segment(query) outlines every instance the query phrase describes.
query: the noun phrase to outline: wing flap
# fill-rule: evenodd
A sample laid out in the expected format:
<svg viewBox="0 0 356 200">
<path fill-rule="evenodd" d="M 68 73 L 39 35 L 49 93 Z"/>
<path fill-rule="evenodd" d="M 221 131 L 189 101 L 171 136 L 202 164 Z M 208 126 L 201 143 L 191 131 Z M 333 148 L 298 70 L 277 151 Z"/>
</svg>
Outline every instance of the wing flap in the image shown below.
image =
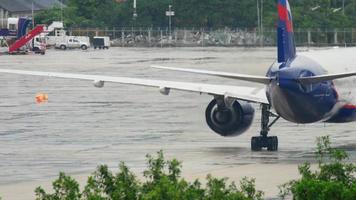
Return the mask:
<svg viewBox="0 0 356 200">
<path fill-rule="evenodd" d="M 162 88 L 173 89 L 177 90 L 208 94 L 213 95 L 219 95 L 247 101 L 257 103 L 269 104 L 265 94 L 265 88 L 242 87 L 238 86 L 222 85 L 204 84 L 198 83 L 180 82 L 170 81 L 154 80 L 133 78 L 121 77 L 106 76 L 65 73 L 46 72 L 34 71 L 16 70 L 4 69 L 0 69 L 0 73 L 5 73 L 25 75 L 44 76 L 51 77 L 86 80 L 110 82 L 124 84 L 154 87 L 161 89 Z"/>
<path fill-rule="evenodd" d="M 203 70 L 191 69 L 183 68 L 167 67 L 155 65 L 152 65 L 151 67 L 159 69 L 163 69 L 168 70 L 186 72 L 200 74 L 215 76 L 220 77 L 228 78 L 233 79 L 240 80 L 257 83 L 266 84 L 266 85 L 270 83 L 271 82 L 271 78 L 266 77 L 262 76 L 258 76 L 248 75 L 233 73 L 222 72 Z"/>
</svg>

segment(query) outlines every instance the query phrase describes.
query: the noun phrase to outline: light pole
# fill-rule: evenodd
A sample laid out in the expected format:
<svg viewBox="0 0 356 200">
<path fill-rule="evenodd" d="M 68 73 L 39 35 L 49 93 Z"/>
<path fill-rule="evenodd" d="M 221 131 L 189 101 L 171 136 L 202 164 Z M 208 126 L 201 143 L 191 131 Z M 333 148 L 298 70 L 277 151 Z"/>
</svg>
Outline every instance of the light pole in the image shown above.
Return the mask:
<svg viewBox="0 0 356 200">
<path fill-rule="evenodd" d="M 136 0 L 134 0 L 133 3 L 133 11 L 134 9 L 133 14 L 133 23 L 132 30 L 136 25 L 136 20 L 138 15 L 137 12 L 137 4 Z"/>
<path fill-rule="evenodd" d="M 169 18 L 169 42 L 171 42 L 172 38 L 172 26 L 171 28 L 172 24 L 172 19 L 171 19 L 173 15 L 174 17 L 175 13 L 176 12 L 172 11 L 172 5 L 169 5 L 169 9 L 170 10 L 166 11 L 166 16 L 170 17 Z"/>
<path fill-rule="evenodd" d="M 260 21 L 261 25 L 261 46 L 265 45 L 264 44 L 264 34 L 263 19 L 263 14 L 264 8 L 263 10 L 264 5 L 263 7 L 264 4 L 264 0 L 261 0 L 261 17 L 260 15 L 261 19 Z"/>
<path fill-rule="evenodd" d="M 135 21 L 138 15 L 137 14 L 137 4 L 136 0 L 134 0 L 133 5 L 134 12 L 133 13 L 133 18 Z"/>
<path fill-rule="evenodd" d="M 34 15 L 34 4 L 33 0 L 32 1 L 31 13 L 32 15 L 32 27 L 34 30 L 34 22 L 35 24 Z"/>
<path fill-rule="evenodd" d="M 257 6 L 257 19 L 258 29 L 258 33 L 260 40 L 260 45 L 263 46 L 263 31 L 264 33 L 263 26 L 263 9 L 264 1 L 262 0 L 257 0 L 256 3 L 257 3 L 256 8 Z"/>
<path fill-rule="evenodd" d="M 345 0 L 342 0 L 342 5 L 343 15 L 345 15 Z"/>
<path fill-rule="evenodd" d="M 61 2 L 61 20 L 63 24 L 63 3 L 64 5 L 63 0 Z"/>
<path fill-rule="evenodd" d="M 258 37 L 260 34 L 260 11 L 259 4 L 259 0 L 256 0 L 257 15 L 257 31 Z"/>
</svg>

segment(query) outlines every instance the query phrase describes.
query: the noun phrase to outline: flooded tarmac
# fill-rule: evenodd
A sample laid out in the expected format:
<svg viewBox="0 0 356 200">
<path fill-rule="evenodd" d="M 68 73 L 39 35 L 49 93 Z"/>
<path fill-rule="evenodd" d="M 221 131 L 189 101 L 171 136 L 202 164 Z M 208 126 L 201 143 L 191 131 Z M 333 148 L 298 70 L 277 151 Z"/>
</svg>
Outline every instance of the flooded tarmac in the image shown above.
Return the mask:
<svg viewBox="0 0 356 200">
<path fill-rule="evenodd" d="M 351 155 L 351 162 L 356 159 L 356 144 L 355 123 L 343 124 L 325 124 L 299 125 L 280 120 L 272 127 L 271 134 L 279 137 L 279 152 L 250 152 L 250 138 L 259 133 L 260 111 L 257 105 L 255 120 L 252 127 L 242 136 L 231 138 L 223 138 L 211 131 L 206 124 L 204 115 L 205 109 L 212 97 L 208 95 L 173 91 L 170 96 L 161 96 L 158 89 L 107 83 L 103 89 L 94 88 L 92 82 L 76 80 L 1 74 L 0 97 L 0 187 L 10 184 L 31 181 L 50 181 L 61 171 L 73 174 L 85 174 L 93 171 L 98 164 L 107 164 L 111 167 L 116 167 L 121 160 L 136 171 L 141 171 L 145 166 L 145 155 L 162 149 L 169 158 L 175 157 L 183 161 L 184 170 L 191 174 L 202 171 L 206 174 L 215 169 L 251 164 L 297 164 L 312 160 L 316 136 L 330 135 L 334 146 L 345 148 Z M 151 64 L 263 75 L 274 60 L 277 51 L 273 48 L 256 49 L 234 48 L 168 48 L 164 49 L 146 48 L 114 48 L 104 51 L 61 51 L 49 50 L 45 56 L 38 55 L 0 56 L 0 68 L 106 75 L 168 80 L 239 85 L 254 85 L 249 83 L 239 81 L 193 74 L 160 70 L 150 68 Z M 34 99 L 37 93 L 48 93 L 48 103 L 37 105 Z"/>
</svg>

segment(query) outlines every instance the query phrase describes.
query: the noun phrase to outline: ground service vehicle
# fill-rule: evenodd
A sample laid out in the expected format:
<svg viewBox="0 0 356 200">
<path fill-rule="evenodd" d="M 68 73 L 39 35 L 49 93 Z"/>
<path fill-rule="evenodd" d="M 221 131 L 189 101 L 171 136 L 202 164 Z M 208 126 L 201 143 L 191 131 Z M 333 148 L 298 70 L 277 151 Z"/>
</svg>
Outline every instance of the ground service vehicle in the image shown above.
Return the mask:
<svg viewBox="0 0 356 200">
<path fill-rule="evenodd" d="M 38 54 L 40 54 L 44 55 L 46 50 L 46 47 L 45 38 L 37 36 L 32 40 L 32 51 Z"/>
<path fill-rule="evenodd" d="M 93 43 L 94 49 L 98 49 L 96 48 L 103 49 L 109 49 L 110 45 L 110 38 L 108 37 L 94 37 L 93 39 Z"/>
<path fill-rule="evenodd" d="M 55 45 L 55 48 L 58 48 L 62 50 L 77 48 L 84 50 L 88 49 L 90 46 L 89 42 L 88 41 L 84 41 L 79 38 L 78 38 L 74 36 L 64 36 L 62 40 L 57 42 Z"/>
</svg>

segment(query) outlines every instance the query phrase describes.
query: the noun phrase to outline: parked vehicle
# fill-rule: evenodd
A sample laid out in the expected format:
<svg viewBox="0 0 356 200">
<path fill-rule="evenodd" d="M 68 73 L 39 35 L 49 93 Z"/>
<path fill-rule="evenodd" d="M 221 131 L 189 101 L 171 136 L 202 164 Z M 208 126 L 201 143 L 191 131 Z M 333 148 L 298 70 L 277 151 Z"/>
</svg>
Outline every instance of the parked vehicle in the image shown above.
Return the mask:
<svg viewBox="0 0 356 200">
<path fill-rule="evenodd" d="M 60 41 L 56 42 L 55 47 L 56 48 L 58 48 L 62 50 L 66 50 L 68 48 L 80 48 L 83 50 L 85 50 L 89 48 L 90 47 L 89 38 L 90 37 L 85 37 L 67 36 L 63 36 Z"/>
<path fill-rule="evenodd" d="M 43 37 L 36 36 L 32 41 L 32 51 L 38 54 L 40 54 L 44 55 L 46 50 L 46 45 L 45 38 Z"/>
<path fill-rule="evenodd" d="M 93 43 L 94 49 L 98 49 L 96 48 L 103 49 L 109 49 L 110 45 L 110 38 L 108 37 L 94 37 L 93 39 Z"/>
</svg>

